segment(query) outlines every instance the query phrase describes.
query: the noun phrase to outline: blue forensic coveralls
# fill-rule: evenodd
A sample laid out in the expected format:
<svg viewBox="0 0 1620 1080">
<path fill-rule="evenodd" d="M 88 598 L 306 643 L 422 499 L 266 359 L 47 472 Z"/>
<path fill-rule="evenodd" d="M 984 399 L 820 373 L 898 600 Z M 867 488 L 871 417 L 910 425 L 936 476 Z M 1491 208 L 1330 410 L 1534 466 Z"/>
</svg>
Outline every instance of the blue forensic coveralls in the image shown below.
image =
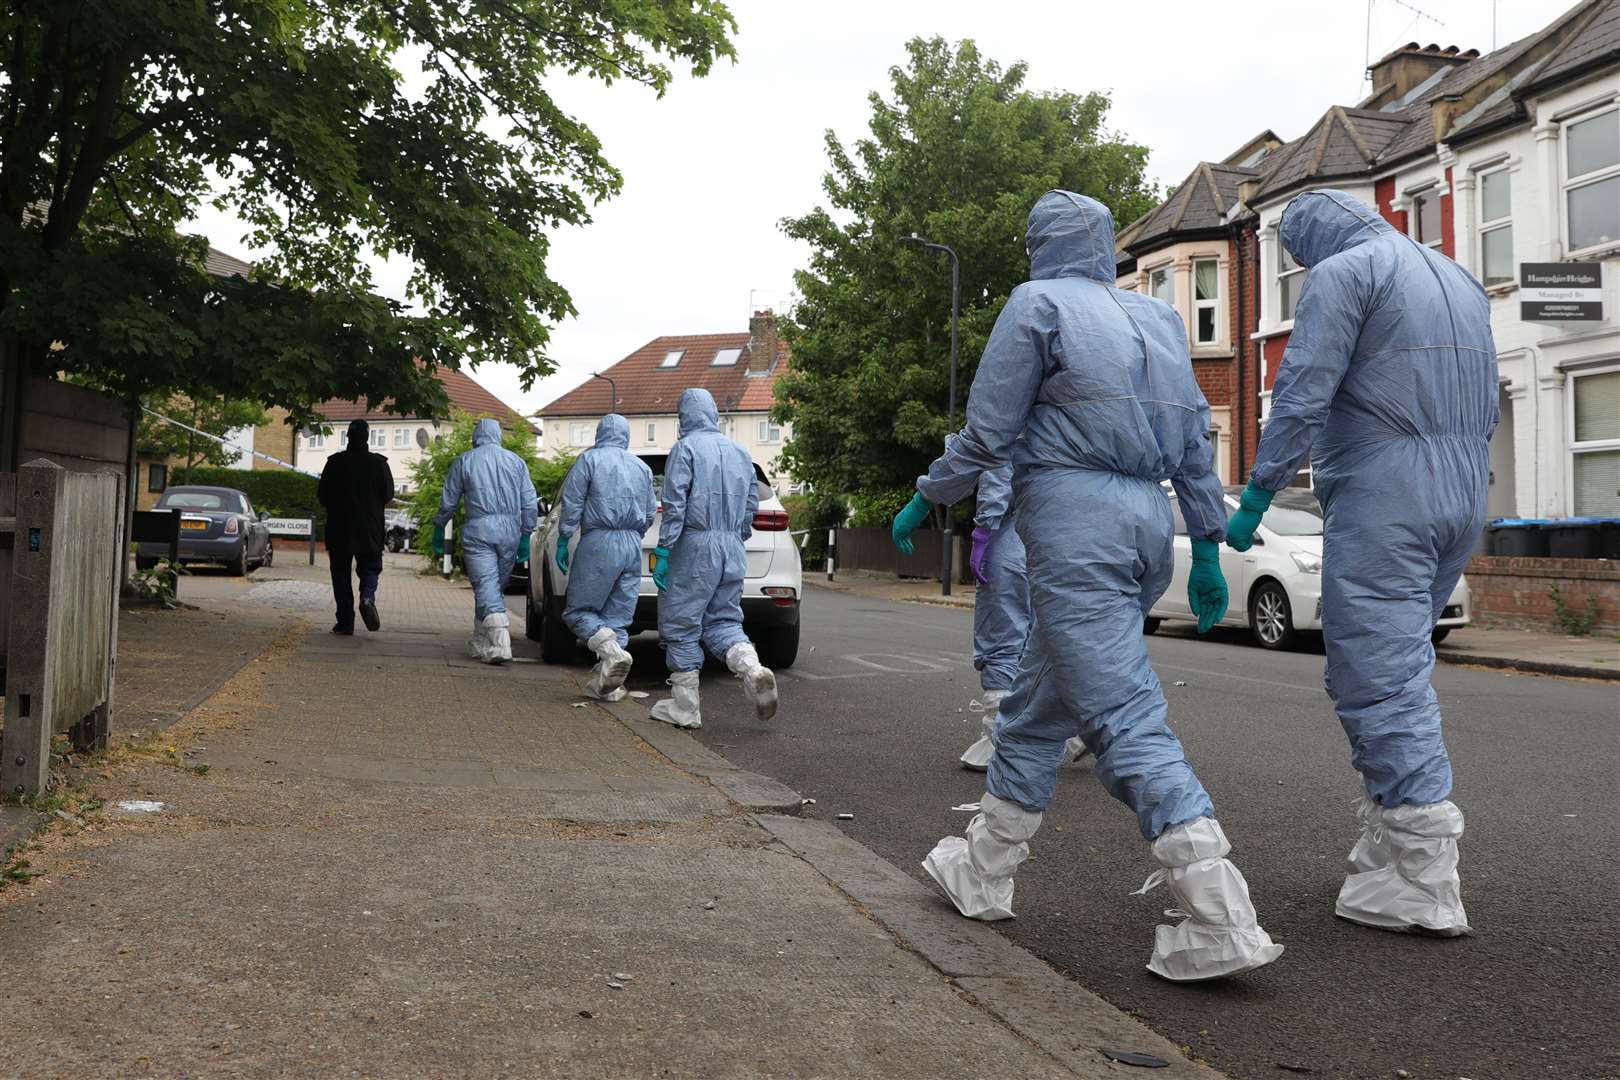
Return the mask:
<svg viewBox="0 0 1620 1080">
<path fill-rule="evenodd" d="M 1024 544 L 1012 522 L 1012 468 L 1010 464 L 983 474 L 978 481 L 975 524 L 994 533 L 988 548 L 986 583 L 977 589 L 974 610 L 974 664 L 984 691 L 1005 691 L 1011 688 L 1028 633 L 1031 615 Z"/>
<path fill-rule="evenodd" d="M 475 615 L 479 621 L 492 612 L 506 612 L 503 588 L 512 571 L 522 537 L 532 532 L 537 522 L 537 498 L 528 469 L 522 458 L 501 446 L 501 427 L 495 419 L 483 418 L 475 426 L 472 449 L 458 456 L 448 469 L 435 525 L 441 527 L 452 518 L 459 502 L 465 497 L 467 511 L 461 539 L 465 568 L 475 594 Z"/>
<path fill-rule="evenodd" d="M 717 405 L 707 389 L 688 388 L 678 402 L 679 438 L 667 458 L 661 496 L 662 514 L 658 545 L 668 550 L 667 587 L 659 601 L 659 629 L 670 672 L 696 671 L 702 667 L 704 648 L 718 658 L 747 639 L 742 628 L 741 594 L 746 571 L 745 541 L 750 535 L 759 500 L 752 459 L 747 450 L 719 432 Z"/>
<path fill-rule="evenodd" d="M 1016 527 L 1025 544 L 1034 619 L 1011 694 L 1001 702 L 986 785 L 991 794 L 1037 813 L 1049 804 L 1068 738 L 1078 735 L 1097 759 L 1096 774 L 1109 792 L 1135 810 L 1141 831 L 1150 840 L 1176 825 L 1215 813 L 1167 721 L 1167 703 L 1147 657 L 1142 619 L 1173 578 L 1172 514 L 1161 480 L 1175 486 L 1191 537 L 1221 540 L 1225 534 L 1224 494 L 1213 469 L 1209 408 L 1193 377 L 1185 328 L 1175 311 L 1156 299 L 1116 289 L 1113 222 L 1107 208 L 1085 196 L 1053 190 L 1031 210 L 1026 239 L 1033 279 L 1013 290 L 992 332 L 971 390 L 965 428 L 916 485 L 924 497 L 942 505 L 963 499 L 983 474 L 1013 462 Z"/>
<path fill-rule="evenodd" d="M 570 551 L 565 622 L 580 641 L 587 641 L 603 627 L 612 628 L 621 647 L 628 642 L 628 627 L 633 620 L 642 574 L 642 539 L 655 518 L 657 507 L 651 470 L 646 463 L 628 451 L 630 439 L 627 419 L 611 413 L 599 422 L 594 447 L 581 453 L 561 486 L 559 526 L 562 536 L 581 535 Z"/>
<path fill-rule="evenodd" d="M 1487 298 L 1480 283 L 1449 258 L 1398 233 L 1370 206 L 1341 191 L 1321 190 L 1298 196 L 1283 214 L 1280 240 L 1308 272 L 1251 475 L 1251 484 L 1272 491 L 1286 487 L 1309 451 L 1313 486 L 1324 511 L 1323 614 L 1327 691 L 1333 699 L 1369 796 L 1384 806 L 1434 803 L 1448 798 L 1452 776 L 1431 676 L 1435 659 L 1430 634 L 1483 529 L 1489 473 L 1489 442 L 1498 420 L 1498 373 Z"/>
</svg>

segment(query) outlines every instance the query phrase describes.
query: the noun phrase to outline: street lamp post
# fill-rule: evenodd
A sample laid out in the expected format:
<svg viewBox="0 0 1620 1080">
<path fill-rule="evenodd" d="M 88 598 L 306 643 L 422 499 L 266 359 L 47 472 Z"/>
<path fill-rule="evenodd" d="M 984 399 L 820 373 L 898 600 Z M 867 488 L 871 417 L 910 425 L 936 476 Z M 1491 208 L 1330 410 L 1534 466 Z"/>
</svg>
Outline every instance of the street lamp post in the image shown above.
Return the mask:
<svg viewBox="0 0 1620 1080">
<path fill-rule="evenodd" d="M 954 249 L 946 245 L 930 242 L 913 233 L 905 239 L 926 248 L 948 254 L 952 261 L 949 396 L 947 432 L 953 432 L 957 381 L 957 353 L 960 269 L 959 257 Z M 944 527 L 942 549 L 942 595 L 951 596 L 952 551 L 954 538 L 952 507 L 946 506 L 944 512 Z"/>
<path fill-rule="evenodd" d="M 596 379 L 600 379 L 609 383 L 612 397 L 610 407 L 610 412 L 616 412 L 618 401 L 615 381 L 610 377 L 597 373 L 592 372 L 592 378 Z"/>
</svg>

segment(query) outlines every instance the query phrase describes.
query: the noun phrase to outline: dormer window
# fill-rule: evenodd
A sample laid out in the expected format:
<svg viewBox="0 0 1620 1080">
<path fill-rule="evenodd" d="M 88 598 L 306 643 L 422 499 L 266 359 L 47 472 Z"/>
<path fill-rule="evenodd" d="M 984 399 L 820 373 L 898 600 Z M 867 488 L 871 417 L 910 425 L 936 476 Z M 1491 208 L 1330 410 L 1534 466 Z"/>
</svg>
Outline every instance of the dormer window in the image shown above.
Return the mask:
<svg viewBox="0 0 1620 1080">
<path fill-rule="evenodd" d="M 662 369 L 673 369 L 677 366 L 684 355 L 684 350 L 670 350 L 665 356 L 658 366 Z"/>
<path fill-rule="evenodd" d="M 710 366 L 721 367 L 734 366 L 739 360 L 742 350 L 738 348 L 724 348 L 717 351 Z"/>
</svg>

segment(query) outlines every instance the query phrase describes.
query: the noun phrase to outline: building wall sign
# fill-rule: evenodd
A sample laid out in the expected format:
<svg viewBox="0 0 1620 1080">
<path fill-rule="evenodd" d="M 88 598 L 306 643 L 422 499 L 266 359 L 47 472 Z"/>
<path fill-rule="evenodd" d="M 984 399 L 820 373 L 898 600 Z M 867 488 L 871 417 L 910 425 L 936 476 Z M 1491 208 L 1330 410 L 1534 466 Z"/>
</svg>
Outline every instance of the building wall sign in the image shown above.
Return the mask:
<svg viewBox="0 0 1620 1080">
<path fill-rule="evenodd" d="M 1578 263 L 1521 263 L 1520 268 L 1521 319 L 1525 321 L 1563 322 L 1568 321 L 1601 321 L 1603 317 L 1602 286 L 1602 262 L 1582 262 Z"/>
</svg>

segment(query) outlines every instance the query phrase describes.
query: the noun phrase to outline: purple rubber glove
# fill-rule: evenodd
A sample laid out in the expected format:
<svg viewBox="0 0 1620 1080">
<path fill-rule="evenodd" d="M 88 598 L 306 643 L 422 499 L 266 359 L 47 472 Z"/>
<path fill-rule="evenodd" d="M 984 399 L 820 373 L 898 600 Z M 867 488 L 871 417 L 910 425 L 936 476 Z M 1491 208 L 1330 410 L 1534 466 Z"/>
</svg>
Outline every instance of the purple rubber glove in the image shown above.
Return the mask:
<svg viewBox="0 0 1620 1080">
<path fill-rule="evenodd" d="M 988 584 L 988 568 L 989 546 L 994 534 L 989 528 L 975 527 L 972 533 L 972 540 L 969 563 L 971 571 L 978 585 L 983 586 Z"/>
</svg>

